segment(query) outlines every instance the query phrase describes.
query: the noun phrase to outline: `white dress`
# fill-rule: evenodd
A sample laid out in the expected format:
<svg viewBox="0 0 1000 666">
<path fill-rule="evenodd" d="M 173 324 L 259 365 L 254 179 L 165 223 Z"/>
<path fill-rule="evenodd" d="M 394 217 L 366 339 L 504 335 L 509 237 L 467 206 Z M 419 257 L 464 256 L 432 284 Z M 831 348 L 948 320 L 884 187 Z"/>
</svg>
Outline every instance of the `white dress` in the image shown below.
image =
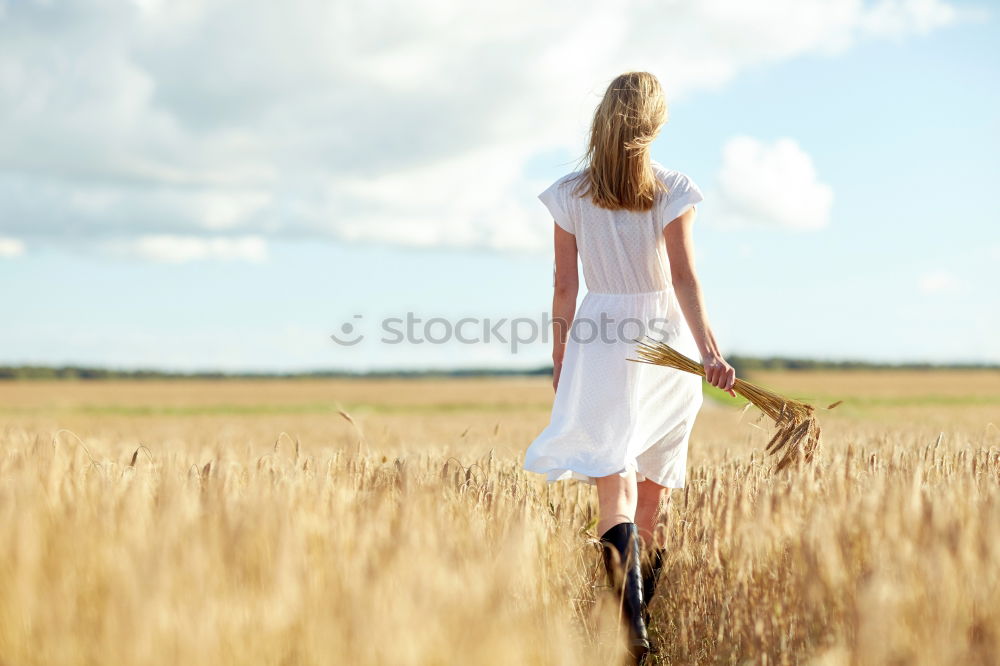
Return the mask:
<svg viewBox="0 0 1000 666">
<path fill-rule="evenodd" d="M 572 479 L 594 484 L 597 477 L 636 470 L 638 481 L 648 479 L 668 488 L 684 487 L 688 443 L 692 427 L 702 404 L 702 377 L 675 369 L 627 361 L 637 357 L 634 340 L 645 335 L 663 341 L 697 361 L 701 358 L 672 286 L 663 227 L 704 198 L 692 179 L 651 159 L 652 169 L 670 190 L 660 194 L 651 211 L 607 210 L 594 205 L 586 195 L 582 198 L 572 194 L 574 172 L 560 178 L 538 196 L 559 226 L 575 235 L 587 290 L 571 326 L 549 424 L 527 448 L 523 469 L 546 475 L 548 482 Z"/>
</svg>

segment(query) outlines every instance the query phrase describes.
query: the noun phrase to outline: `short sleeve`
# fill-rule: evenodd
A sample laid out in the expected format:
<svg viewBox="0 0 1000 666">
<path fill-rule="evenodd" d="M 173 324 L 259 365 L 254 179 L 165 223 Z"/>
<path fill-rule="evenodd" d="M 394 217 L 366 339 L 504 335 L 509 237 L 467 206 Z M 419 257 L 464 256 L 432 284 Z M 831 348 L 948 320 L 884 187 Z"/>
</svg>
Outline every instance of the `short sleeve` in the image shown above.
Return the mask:
<svg viewBox="0 0 1000 666">
<path fill-rule="evenodd" d="M 547 208 L 556 224 L 571 234 L 575 234 L 575 226 L 568 213 L 563 189 L 560 187 L 565 179 L 560 178 L 537 196 Z"/>
<path fill-rule="evenodd" d="M 661 226 L 664 227 L 687 211 L 691 207 L 702 201 L 704 197 L 699 187 L 687 175 L 679 174 L 669 186 L 670 191 L 666 195 L 661 205 Z"/>
</svg>

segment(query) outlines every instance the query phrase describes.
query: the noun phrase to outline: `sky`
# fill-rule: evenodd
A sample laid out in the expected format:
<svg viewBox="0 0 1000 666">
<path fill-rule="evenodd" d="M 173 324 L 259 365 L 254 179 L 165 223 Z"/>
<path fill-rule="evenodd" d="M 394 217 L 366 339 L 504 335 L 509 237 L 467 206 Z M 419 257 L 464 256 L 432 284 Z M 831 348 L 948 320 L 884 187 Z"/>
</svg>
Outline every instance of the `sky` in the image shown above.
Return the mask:
<svg viewBox="0 0 1000 666">
<path fill-rule="evenodd" d="M 687 175 L 704 191 L 694 229 L 696 265 L 710 322 L 723 353 L 882 361 L 1000 362 L 1000 304 L 996 276 L 1000 260 L 1000 28 L 995 4 L 936 0 L 710 0 L 703 2 L 504 2 L 484 6 L 455 0 L 359 3 L 338 0 L 0 1 L 0 364 L 87 365 L 126 369 L 289 371 L 540 367 L 550 361 L 550 344 L 541 333 L 551 302 L 553 221 L 536 195 L 578 163 L 595 105 L 613 76 L 628 70 L 652 71 L 666 90 L 670 119 L 652 148 L 652 158 Z"/>
</svg>

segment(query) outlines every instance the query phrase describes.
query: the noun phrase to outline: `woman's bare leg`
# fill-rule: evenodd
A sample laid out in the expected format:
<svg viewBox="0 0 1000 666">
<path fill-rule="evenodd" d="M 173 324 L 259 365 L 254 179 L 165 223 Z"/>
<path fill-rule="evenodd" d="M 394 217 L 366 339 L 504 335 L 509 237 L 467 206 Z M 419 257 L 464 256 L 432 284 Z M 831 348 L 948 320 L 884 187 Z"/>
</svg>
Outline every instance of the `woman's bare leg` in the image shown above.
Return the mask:
<svg viewBox="0 0 1000 666">
<path fill-rule="evenodd" d="M 625 477 L 617 474 L 596 478 L 599 503 L 599 519 L 597 527 L 598 535 L 602 535 L 613 526 L 625 522 L 635 522 L 638 495 L 636 477 L 633 469 Z"/>
<path fill-rule="evenodd" d="M 635 518 L 640 536 L 646 548 L 664 545 L 659 543 L 654 544 L 653 540 L 661 509 L 661 504 L 664 497 L 666 488 L 647 479 L 637 484 L 637 498 Z"/>
<path fill-rule="evenodd" d="M 614 474 L 596 479 L 600 509 L 600 515 L 597 528 L 601 538 L 602 555 L 609 582 L 618 596 L 620 618 L 629 635 L 629 652 L 635 663 L 644 663 L 643 658 L 651 646 L 646 625 L 644 597 L 645 584 L 641 561 L 641 539 L 634 521 L 638 495 L 636 474 L 633 470 L 625 475 Z"/>
</svg>

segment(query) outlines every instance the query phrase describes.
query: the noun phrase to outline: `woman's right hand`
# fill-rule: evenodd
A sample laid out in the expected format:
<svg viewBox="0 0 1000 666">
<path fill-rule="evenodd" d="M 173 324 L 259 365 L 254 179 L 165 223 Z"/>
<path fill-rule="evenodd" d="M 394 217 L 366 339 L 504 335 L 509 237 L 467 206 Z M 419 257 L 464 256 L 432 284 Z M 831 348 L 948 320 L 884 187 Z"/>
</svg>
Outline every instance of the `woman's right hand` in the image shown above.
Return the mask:
<svg viewBox="0 0 1000 666">
<path fill-rule="evenodd" d="M 702 363 L 705 369 L 706 376 L 706 380 L 709 384 L 725 391 L 735 398 L 736 394 L 732 387 L 735 381 L 735 370 L 721 355 L 715 354 L 711 354 L 703 356 Z"/>
</svg>

